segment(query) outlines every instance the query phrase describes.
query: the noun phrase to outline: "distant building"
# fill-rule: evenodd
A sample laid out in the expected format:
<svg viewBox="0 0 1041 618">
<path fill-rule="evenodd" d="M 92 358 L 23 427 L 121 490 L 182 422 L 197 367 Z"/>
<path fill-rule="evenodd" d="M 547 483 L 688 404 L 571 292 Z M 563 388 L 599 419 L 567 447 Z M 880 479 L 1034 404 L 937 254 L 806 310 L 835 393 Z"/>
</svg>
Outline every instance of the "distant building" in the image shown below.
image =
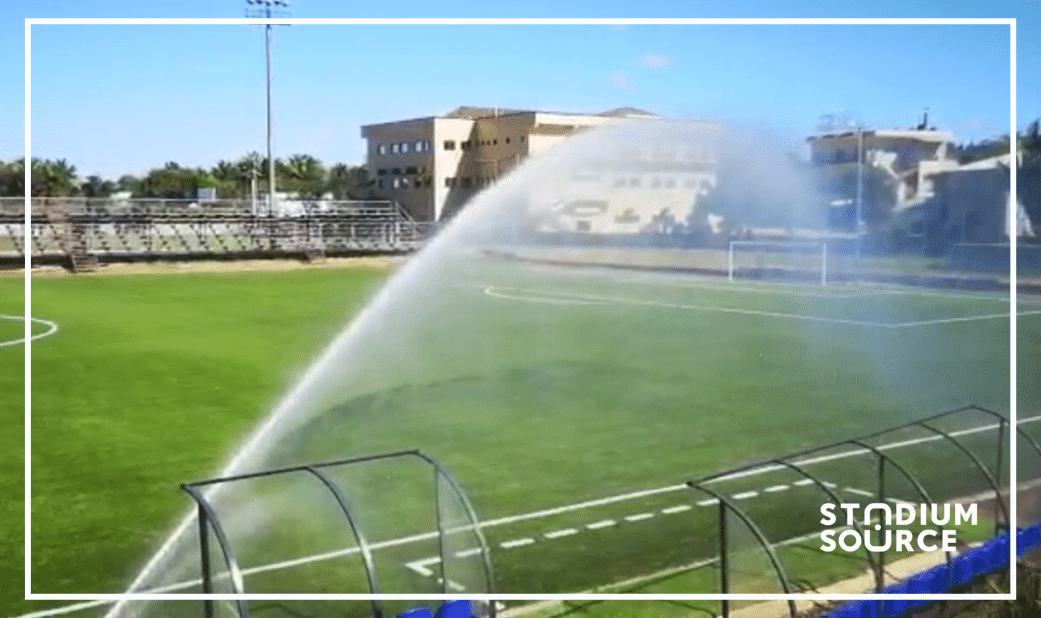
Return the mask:
<svg viewBox="0 0 1041 618">
<path fill-rule="evenodd" d="M 538 156 L 581 130 L 629 121 L 658 119 L 654 114 L 634 108 L 621 108 L 597 114 L 583 114 L 471 107 L 460 107 L 445 115 L 368 125 L 360 130 L 367 143 L 367 169 L 375 194 L 398 203 L 418 221 L 439 221 L 452 216 L 470 199 L 530 156 Z M 550 200 L 538 214 L 545 231 L 605 233 L 638 232 L 653 228 L 665 208 L 665 219 L 687 216 L 672 204 L 683 204 L 682 210 L 689 211 L 693 196 L 707 183 L 715 183 L 714 169 L 707 165 L 713 153 L 698 153 L 698 160 L 652 177 L 603 173 L 598 169 L 566 179 L 566 186 L 544 187 L 543 195 Z M 681 195 L 662 200 L 648 199 L 648 190 L 660 197 L 668 190 L 685 192 Z"/>
<path fill-rule="evenodd" d="M 1009 171 L 1012 160 L 1011 155 L 1003 155 L 929 173 L 929 181 L 935 192 L 927 200 L 896 211 L 894 219 L 897 227 L 913 236 L 933 235 L 935 241 L 948 245 L 959 243 L 984 244 L 1001 244 L 1009 242 L 1010 237 L 1031 238 L 1035 236 L 1035 231 L 1023 205 L 1011 197 Z"/>
<path fill-rule="evenodd" d="M 848 179 L 857 172 L 858 150 L 861 154 L 860 162 L 883 172 L 891 178 L 894 189 L 893 203 L 898 211 L 929 199 L 935 191 L 931 178 L 935 173 L 959 167 L 952 132 L 921 127 L 907 130 L 880 129 L 826 133 L 807 138 L 811 162 L 824 172 L 825 178 L 833 181 L 832 192 L 836 198 L 835 207 L 849 207 L 855 196 L 849 194 Z"/>
</svg>

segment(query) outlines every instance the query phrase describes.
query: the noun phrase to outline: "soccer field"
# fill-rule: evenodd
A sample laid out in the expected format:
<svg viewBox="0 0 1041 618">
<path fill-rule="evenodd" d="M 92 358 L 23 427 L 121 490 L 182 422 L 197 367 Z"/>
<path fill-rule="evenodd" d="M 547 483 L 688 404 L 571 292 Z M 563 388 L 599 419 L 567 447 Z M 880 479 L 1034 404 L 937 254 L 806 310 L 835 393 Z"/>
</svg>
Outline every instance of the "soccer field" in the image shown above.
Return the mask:
<svg viewBox="0 0 1041 618">
<path fill-rule="evenodd" d="M 828 287 L 745 282 L 650 273 L 464 260 L 443 267 L 437 281 L 381 313 L 380 327 L 361 339 L 357 362 L 343 370 L 344 380 L 324 390 L 315 413 L 292 427 L 257 467 L 310 462 L 418 447 L 444 464 L 465 488 L 484 524 L 501 592 L 572 592 L 660 574 L 652 591 L 711 592 L 712 577 L 688 568 L 681 579 L 663 575 L 712 558 L 711 516 L 682 482 L 738 465 L 879 430 L 972 402 L 1005 414 L 1009 408 L 1009 298 L 1001 295 L 862 285 Z M 33 285 L 33 314 L 50 323 L 34 323 L 33 363 L 33 587 L 36 592 L 119 593 L 190 505 L 178 484 L 212 475 L 319 351 L 366 302 L 386 277 L 380 270 L 315 269 L 302 271 L 38 278 Z M 391 591 L 436 590 L 436 539 L 399 542 L 424 531 L 430 507 L 405 472 L 387 470 L 360 480 L 380 570 Z M 279 551 L 248 551 L 246 587 L 254 592 L 295 592 L 307 584 L 329 592 L 356 592 L 316 578 L 316 567 L 277 568 L 308 543 L 281 538 Z M 1019 303 L 1019 418 L 1041 416 L 1036 389 L 1041 372 L 1041 300 L 1022 296 Z M 726 489 L 761 513 L 814 497 L 793 479 L 766 474 L 729 483 Z M 977 483 L 953 473 L 931 442 L 914 437 L 893 450 L 914 461 L 947 500 L 981 490 Z M 0 347 L 8 427 L 20 428 L 22 346 Z M 22 471 L 14 459 L 0 470 L 0 486 L 11 498 L 0 511 L 0 530 L 19 530 Z M 820 464 L 839 489 L 865 490 L 855 455 Z M 20 535 L 0 532 L 0 579 L 21 582 Z M 768 526 L 772 542 L 794 540 L 821 527 L 804 514 Z M 0 314 L 20 314 L 21 280 L 4 278 Z M 982 416 L 955 429 L 986 449 L 987 421 Z M 0 604 L 0 615 L 33 610 L 12 591 Z M 22 322 L 1 320 L 0 339 L 18 339 Z M 352 566 L 328 567 L 321 572 L 360 582 Z M 3 436 L 4 452 L 16 452 L 20 431 Z M 824 566 L 825 580 L 846 576 L 843 568 Z M 1041 423 L 1026 422 L 1023 430 L 1041 436 Z"/>
</svg>

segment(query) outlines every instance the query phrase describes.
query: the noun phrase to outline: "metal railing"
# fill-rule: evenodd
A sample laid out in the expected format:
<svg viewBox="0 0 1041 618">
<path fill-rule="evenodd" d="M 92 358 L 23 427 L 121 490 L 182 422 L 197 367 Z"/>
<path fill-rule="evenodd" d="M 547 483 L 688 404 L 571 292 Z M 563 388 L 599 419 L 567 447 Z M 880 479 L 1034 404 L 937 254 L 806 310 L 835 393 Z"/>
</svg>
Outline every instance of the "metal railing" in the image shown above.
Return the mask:
<svg viewBox="0 0 1041 618">
<path fill-rule="evenodd" d="M 180 486 L 196 504 L 198 517 L 199 549 L 202 590 L 204 594 L 213 594 L 216 580 L 227 581 L 232 594 L 247 594 L 246 578 L 236 555 L 236 539 L 227 533 L 220 510 L 207 496 L 206 489 L 245 481 L 303 473 L 317 479 L 320 489 L 332 498 L 355 544 L 364 574 L 366 591 L 346 589 L 345 593 L 379 594 L 389 592 L 381 588 L 376 562 L 373 556 L 374 547 L 366 533 L 364 521 L 351 497 L 353 487 L 338 481 L 331 471 L 341 468 L 376 462 L 413 461 L 430 469 L 435 518 L 433 535 L 438 541 L 441 576 L 438 580 L 441 594 L 447 593 L 451 582 L 447 570 L 449 559 L 447 536 L 464 532 L 476 546 L 463 553 L 479 562 L 478 594 L 494 594 L 494 577 L 489 548 L 475 511 L 465 492 L 452 475 L 438 461 L 418 450 L 408 450 L 346 459 L 309 465 L 296 466 L 187 483 Z M 211 558 L 210 536 L 212 532 L 223 563 L 223 571 L 217 572 Z M 390 614 L 378 599 L 371 599 L 371 609 L 373 618 L 389 618 Z M 249 605 L 241 600 L 236 600 L 233 609 L 237 618 L 249 618 Z M 211 618 L 216 615 L 216 604 L 212 598 L 203 601 L 204 616 Z M 488 618 L 494 618 L 497 610 L 495 603 L 488 603 L 485 609 Z M 463 521 L 445 522 L 448 512 L 453 512 Z M 344 581 L 339 583 L 348 588 L 361 582 Z M 397 591 L 411 594 L 417 591 Z"/>
<path fill-rule="evenodd" d="M 415 221 L 398 203 L 387 201 L 348 201 L 288 200 L 277 202 L 274 211 L 262 210 L 248 200 L 201 201 L 148 199 L 31 198 L 29 250 L 32 257 L 40 261 L 58 261 L 85 255 L 103 260 L 172 258 L 273 256 L 307 254 L 406 252 L 418 249 L 435 231 L 434 224 Z M 25 207 L 23 198 L 0 198 L 0 257 L 22 260 L 27 249 Z"/>
<path fill-rule="evenodd" d="M 994 503 L 993 538 L 998 539 L 1009 533 L 1010 513 L 1004 496 L 1007 466 L 1017 464 L 1007 459 L 1009 422 L 1004 416 L 978 405 L 969 405 L 863 437 L 839 442 L 735 468 L 687 482 L 689 488 L 710 497 L 709 501 L 718 506 L 718 591 L 724 595 L 742 591 L 734 588 L 734 574 L 743 575 L 730 564 L 735 556 L 746 558 L 752 552 L 759 554 L 778 590 L 786 594 L 805 592 L 790 572 L 778 550 L 784 544 L 772 543 L 762 527 L 768 524 L 776 528 L 776 521 L 763 520 L 715 485 L 774 470 L 783 471 L 803 480 L 792 485 L 811 485 L 835 505 L 845 501 L 837 495 L 847 489 L 830 481 L 843 480 L 809 472 L 805 464 L 825 462 L 843 457 L 831 453 L 832 449 L 849 447 L 846 453 L 860 451 L 874 460 L 873 472 L 877 485 L 870 491 L 855 490 L 879 503 L 896 502 L 908 498 L 931 507 L 951 498 L 925 487 L 931 483 L 888 452 L 892 445 L 871 445 L 882 436 L 903 437 L 897 444 L 934 443 L 950 446 L 949 454 L 963 460 L 947 459 L 946 463 L 953 471 L 960 462 L 974 472 L 986 496 L 991 496 Z M 971 413 L 992 420 L 996 436 L 993 443 L 986 446 L 986 458 L 966 444 L 966 436 L 978 436 L 982 428 L 955 431 L 940 428 L 942 424 Z M 864 564 L 875 580 L 871 590 L 876 593 L 888 592 L 886 553 L 871 551 L 865 542 L 863 547 Z M 1026 453 L 1041 464 L 1041 445 L 1016 425 L 1013 433 L 1026 448 Z M 729 538 L 736 532 L 749 539 L 745 547 L 736 547 Z M 944 552 L 945 574 L 954 573 L 950 569 L 955 554 Z M 951 579 L 942 592 L 965 586 L 966 581 Z M 799 615 L 794 602 L 789 599 L 786 610 L 793 618 Z M 727 600 L 720 605 L 722 617 L 730 615 L 731 609 Z M 906 441 L 908 432 L 917 432 L 923 436 L 916 440 Z M 852 527 L 860 536 L 864 534 L 859 522 L 854 521 Z M 885 531 L 887 523 L 883 521 L 879 530 Z M 900 486 L 906 495 L 899 495 Z M 989 571 L 978 576 L 993 574 Z"/>
</svg>

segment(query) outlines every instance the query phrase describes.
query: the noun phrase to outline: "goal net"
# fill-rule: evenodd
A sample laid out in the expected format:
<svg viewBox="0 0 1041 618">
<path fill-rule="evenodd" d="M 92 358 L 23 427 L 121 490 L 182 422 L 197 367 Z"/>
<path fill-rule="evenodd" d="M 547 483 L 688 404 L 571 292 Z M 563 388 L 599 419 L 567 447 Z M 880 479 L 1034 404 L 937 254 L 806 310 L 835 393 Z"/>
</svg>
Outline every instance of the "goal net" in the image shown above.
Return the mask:
<svg viewBox="0 0 1041 618">
<path fill-rule="evenodd" d="M 728 258 L 728 279 L 732 282 L 738 279 L 807 282 L 818 283 L 823 286 L 828 284 L 827 269 L 827 243 L 820 241 L 731 241 L 729 245 Z"/>
</svg>

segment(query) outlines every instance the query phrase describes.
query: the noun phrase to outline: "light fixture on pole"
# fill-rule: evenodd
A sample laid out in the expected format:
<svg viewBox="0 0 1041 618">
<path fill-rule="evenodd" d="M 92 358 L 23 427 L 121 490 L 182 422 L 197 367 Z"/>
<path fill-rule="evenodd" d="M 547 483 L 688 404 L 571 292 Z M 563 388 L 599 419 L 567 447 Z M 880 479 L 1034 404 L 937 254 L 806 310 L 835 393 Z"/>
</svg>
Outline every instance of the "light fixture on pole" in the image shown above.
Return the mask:
<svg viewBox="0 0 1041 618">
<path fill-rule="evenodd" d="M 272 71 L 272 24 L 268 22 L 265 26 L 266 50 L 266 81 L 267 103 L 267 148 L 268 170 L 268 198 L 269 214 L 273 216 L 275 208 L 275 164 L 273 156 L 271 79 Z M 290 16 L 288 0 L 246 0 L 245 16 L 248 18 L 267 19 Z"/>
</svg>

